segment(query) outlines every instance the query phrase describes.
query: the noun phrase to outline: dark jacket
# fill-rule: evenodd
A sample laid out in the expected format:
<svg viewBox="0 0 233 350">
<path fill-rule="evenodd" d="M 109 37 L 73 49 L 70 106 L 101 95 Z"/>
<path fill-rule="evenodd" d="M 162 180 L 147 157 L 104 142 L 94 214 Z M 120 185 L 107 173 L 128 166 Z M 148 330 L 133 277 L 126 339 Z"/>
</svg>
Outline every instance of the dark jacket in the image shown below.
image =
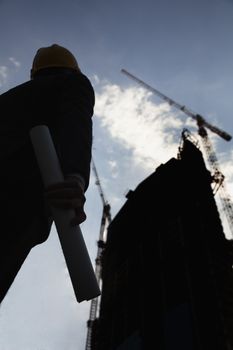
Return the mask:
<svg viewBox="0 0 233 350">
<path fill-rule="evenodd" d="M 12 89 L 0 95 L 0 156 L 1 168 L 0 175 L 1 187 L 0 191 L 1 199 L 1 207 L 0 216 L 1 220 L 0 239 L 0 303 L 18 270 L 32 247 L 46 240 L 49 234 L 52 221 L 48 218 L 44 202 L 43 187 L 42 181 L 30 139 L 29 132 L 32 127 L 43 124 L 48 126 L 52 135 L 64 175 L 76 173 L 80 174 L 85 181 L 85 191 L 88 187 L 90 171 L 92 140 L 92 119 L 95 100 L 93 88 L 88 78 L 81 73 L 68 73 L 62 73 L 49 76 L 39 76 Z"/>
</svg>

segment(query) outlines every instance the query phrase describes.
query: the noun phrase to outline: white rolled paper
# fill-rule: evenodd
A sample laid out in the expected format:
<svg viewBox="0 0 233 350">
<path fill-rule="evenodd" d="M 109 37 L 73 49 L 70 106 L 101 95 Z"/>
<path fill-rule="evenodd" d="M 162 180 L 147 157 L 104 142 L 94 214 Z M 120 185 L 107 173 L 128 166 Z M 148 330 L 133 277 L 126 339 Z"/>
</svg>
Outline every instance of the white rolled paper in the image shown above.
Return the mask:
<svg viewBox="0 0 233 350">
<path fill-rule="evenodd" d="M 51 208 L 55 224 L 65 259 L 75 294 L 77 301 L 79 302 L 92 299 L 100 295 L 100 290 L 92 264 L 79 226 L 72 227 L 69 222 L 74 215 L 74 210 L 64 210 L 55 208 Z M 41 173 L 44 185 L 46 187 L 55 183 L 62 182 L 64 178 L 59 161 L 49 129 L 46 125 L 40 125 L 30 129 L 30 137 Z"/>
</svg>

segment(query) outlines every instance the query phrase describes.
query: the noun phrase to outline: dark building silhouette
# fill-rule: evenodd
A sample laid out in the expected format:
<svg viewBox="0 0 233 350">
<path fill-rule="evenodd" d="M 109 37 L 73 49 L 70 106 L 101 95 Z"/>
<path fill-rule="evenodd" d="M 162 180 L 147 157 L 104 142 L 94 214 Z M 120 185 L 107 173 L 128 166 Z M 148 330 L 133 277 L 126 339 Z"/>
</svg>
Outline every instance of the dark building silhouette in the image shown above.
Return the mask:
<svg viewBox="0 0 233 350">
<path fill-rule="evenodd" d="M 126 202 L 110 224 L 108 230 L 108 237 L 102 260 L 102 276 L 103 284 L 99 318 L 93 323 L 92 342 L 92 350 L 148 350 L 228 350 L 233 349 L 233 306 L 232 241 L 226 240 L 211 187 L 212 178 L 205 166 L 201 151 L 185 137 L 177 160 L 173 158 L 158 167 L 156 171 L 138 185 L 135 190 L 128 193 Z"/>
</svg>

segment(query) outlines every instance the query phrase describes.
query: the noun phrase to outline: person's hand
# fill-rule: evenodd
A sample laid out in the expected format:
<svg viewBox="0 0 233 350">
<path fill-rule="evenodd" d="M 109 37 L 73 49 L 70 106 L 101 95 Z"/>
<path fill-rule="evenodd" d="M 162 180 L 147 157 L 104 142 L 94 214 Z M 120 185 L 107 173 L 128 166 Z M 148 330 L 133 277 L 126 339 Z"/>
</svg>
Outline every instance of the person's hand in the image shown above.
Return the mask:
<svg viewBox="0 0 233 350">
<path fill-rule="evenodd" d="M 45 191 L 45 197 L 49 204 L 50 205 L 55 208 L 66 209 L 73 209 L 75 214 L 71 221 L 71 225 L 74 226 L 80 224 L 86 220 L 86 215 L 84 211 L 84 204 L 86 200 L 82 187 L 77 179 L 73 177 L 69 177 L 62 182 L 57 183 L 47 187 Z"/>
</svg>

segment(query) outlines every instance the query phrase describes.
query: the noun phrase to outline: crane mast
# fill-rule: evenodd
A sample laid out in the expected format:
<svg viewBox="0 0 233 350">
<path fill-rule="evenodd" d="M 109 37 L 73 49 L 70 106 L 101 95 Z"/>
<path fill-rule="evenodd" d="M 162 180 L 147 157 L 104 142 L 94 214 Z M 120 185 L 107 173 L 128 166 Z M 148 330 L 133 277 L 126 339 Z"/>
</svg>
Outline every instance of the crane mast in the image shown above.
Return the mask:
<svg viewBox="0 0 233 350">
<path fill-rule="evenodd" d="M 121 69 L 121 72 L 138 83 L 145 88 L 158 96 L 168 103 L 176 108 L 180 110 L 190 117 L 196 121 L 198 128 L 198 134 L 200 135 L 205 152 L 212 171 L 213 185 L 213 191 L 214 195 L 218 190 L 219 198 L 221 203 L 222 209 L 226 217 L 232 237 L 233 237 L 233 206 L 232 201 L 226 189 L 225 178 L 220 169 L 217 157 L 214 151 L 211 143 L 208 137 L 206 128 L 210 130 L 221 137 L 226 141 L 230 141 L 232 137 L 231 135 L 217 127 L 209 123 L 200 115 L 193 112 L 185 106 L 178 103 L 151 86 L 140 79 L 136 77 L 124 69 Z"/>
<path fill-rule="evenodd" d="M 223 211 L 226 217 L 229 228 L 231 232 L 231 236 L 233 237 L 233 204 L 230 196 L 226 188 L 225 177 L 220 170 L 220 168 L 217 157 L 214 151 L 211 143 L 208 137 L 206 129 L 200 125 L 199 128 L 199 134 L 201 137 L 202 143 L 205 150 L 206 156 L 207 154 L 207 159 L 212 168 L 213 187 L 213 191 L 214 195 L 218 191 L 219 198 L 221 205 Z"/>
<path fill-rule="evenodd" d="M 101 284 L 102 262 L 102 257 L 105 246 L 106 238 L 106 234 L 107 228 L 111 221 L 111 208 L 105 198 L 104 194 L 95 164 L 92 157 L 92 169 L 94 173 L 95 177 L 95 183 L 98 187 L 99 193 L 102 201 L 103 207 L 101 222 L 100 226 L 99 239 L 97 243 L 97 256 L 95 262 L 95 272 L 98 284 L 99 284 L 101 290 Z M 98 308 L 100 303 L 100 296 L 93 299 L 92 298 L 90 308 L 89 319 L 87 322 L 87 332 L 86 345 L 85 350 L 92 350 L 92 337 L 94 324 L 97 319 Z"/>
<path fill-rule="evenodd" d="M 98 174 L 93 157 L 92 160 L 92 168 L 95 176 L 96 182 L 95 182 L 98 187 L 99 193 L 104 207 L 107 204 L 101 184 Z"/>
</svg>

